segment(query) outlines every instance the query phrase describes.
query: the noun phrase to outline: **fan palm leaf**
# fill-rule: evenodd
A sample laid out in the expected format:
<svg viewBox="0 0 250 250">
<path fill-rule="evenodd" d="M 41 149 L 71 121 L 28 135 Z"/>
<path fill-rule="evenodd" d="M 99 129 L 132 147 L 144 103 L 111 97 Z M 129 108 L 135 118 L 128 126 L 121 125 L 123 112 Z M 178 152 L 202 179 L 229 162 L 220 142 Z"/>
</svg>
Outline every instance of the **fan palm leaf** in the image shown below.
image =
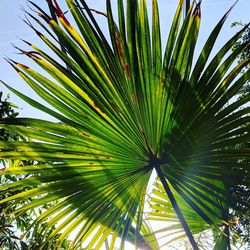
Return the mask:
<svg viewBox="0 0 250 250">
<path fill-rule="evenodd" d="M 125 6 L 123 0 L 118 0 L 118 25 L 114 20 L 110 0 L 106 0 L 107 14 L 96 12 L 103 15 L 108 24 L 110 35 L 110 43 L 98 25 L 93 13 L 84 0 L 65 0 L 78 28 L 72 26 L 55 0 L 53 5 L 59 21 L 58 23 L 33 2 L 29 3 L 36 9 L 35 14 L 27 13 L 32 21 L 41 26 L 43 33 L 35 28 L 30 21 L 25 21 L 55 54 L 52 56 L 29 42 L 24 42 L 31 47 L 30 51 L 20 50 L 43 69 L 43 73 L 12 60 L 7 60 L 32 89 L 50 105 L 46 106 L 4 83 L 10 90 L 36 108 L 56 118 L 60 122 L 54 122 L 28 118 L 19 118 L 8 120 L 1 120 L 1 126 L 33 140 L 16 142 L 0 143 L 0 148 L 8 151 L 0 151 L 0 157 L 5 159 L 42 161 L 47 163 L 37 166 L 13 167 L 6 169 L 4 174 L 31 174 L 31 177 L 8 185 L 1 186 L 1 191 L 25 186 L 27 190 L 1 201 L 32 199 L 14 213 L 18 215 L 28 210 L 56 200 L 57 204 L 38 217 L 36 223 L 47 223 L 47 230 L 57 224 L 57 228 L 44 242 L 45 246 L 56 234 L 61 233 L 58 244 L 68 235 L 77 230 L 77 234 L 71 245 L 72 249 L 80 248 L 84 245 L 89 249 L 99 249 L 109 236 L 111 250 L 117 238 L 121 238 L 120 249 L 124 249 L 125 240 L 133 238 L 136 246 L 142 242 L 152 249 L 159 249 L 158 245 L 144 219 L 145 194 L 152 172 L 155 168 L 170 196 L 172 192 L 168 185 L 180 196 L 197 215 L 211 227 L 216 226 L 218 221 L 224 220 L 222 213 L 228 208 L 224 183 L 226 178 L 242 177 L 244 170 L 248 167 L 244 160 L 249 157 L 249 149 L 237 147 L 237 143 L 249 140 L 249 109 L 244 106 L 249 100 L 249 95 L 237 101 L 233 101 L 226 105 L 249 78 L 250 74 L 249 70 L 239 77 L 242 68 L 250 62 L 248 58 L 230 71 L 231 66 L 246 46 L 246 43 L 228 55 L 235 42 L 242 34 L 244 29 L 231 38 L 209 62 L 211 51 L 229 12 L 221 19 L 210 35 L 195 64 L 194 55 L 200 24 L 200 3 L 192 4 L 185 20 L 181 25 L 182 0 L 179 3 L 164 52 L 161 45 L 158 5 L 156 0 L 152 1 L 152 22 L 148 17 L 146 0 L 135 1 L 127 0 Z M 188 235 L 189 227 L 173 195 L 172 204 Z M 211 196 L 221 201 L 216 204 Z M 62 44 L 67 54 L 60 49 Z M 198 249 L 194 241 L 193 248 Z M 188 237 L 193 240 L 191 232 Z"/>
<path fill-rule="evenodd" d="M 171 190 L 182 212 L 185 219 L 191 230 L 192 234 L 198 236 L 204 233 L 204 239 L 211 235 L 209 242 L 211 246 L 214 243 L 214 249 L 227 249 L 227 240 L 226 229 L 233 224 L 230 220 L 229 211 L 227 206 L 223 206 L 221 200 L 226 197 L 222 197 L 215 195 L 226 191 L 222 189 L 223 186 L 217 181 L 216 190 L 209 190 L 209 187 L 200 187 L 204 190 L 208 189 L 203 201 L 205 207 L 210 209 L 210 220 L 212 220 L 213 224 L 208 223 L 200 213 L 190 207 L 181 197 L 171 185 Z M 163 246 L 170 246 L 178 241 L 186 240 L 186 235 L 166 193 L 162 184 L 157 180 L 154 185 L 154 187 L 150 196 L 150 207 L 151 209 L 147 218 L 148 220 L 157 221 L 163 221 L 167 222 L 166 227 L 154 231 L 155 236 L 161 234 L 161 237 L 165 239 Z M 201 183 L 196 183 L 199 187 Z M 201 245 L 200 245 L 201 249 L 203 249 Z"/>
</svg>

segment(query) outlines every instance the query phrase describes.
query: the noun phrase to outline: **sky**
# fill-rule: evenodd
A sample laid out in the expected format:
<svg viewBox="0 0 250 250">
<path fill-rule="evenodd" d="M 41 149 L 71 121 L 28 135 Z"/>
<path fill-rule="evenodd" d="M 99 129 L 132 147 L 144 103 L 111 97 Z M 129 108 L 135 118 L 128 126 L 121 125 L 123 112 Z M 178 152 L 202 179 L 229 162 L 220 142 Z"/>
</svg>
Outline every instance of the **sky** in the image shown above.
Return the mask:
<svg viewBox="0 0 250 250">
<path fill-rule="evenodd" d="M 22 20 L 24 17 L 24 13 L 21 8 L 28 10 L 27 0 L 0 0 L 0 21 L 1 25 L 0 32 L 0 79 L 15 88 L 29 96 L 41 101 L 29 88 L 26 84 L 3 58 L 7 57 L 30 66 L 34 66 L 25 56 L 21 56 L 16 53 L 17 51 L 12 47 L 12 43 L 19 47 L 25 48 L 23 42 L 21 42 L 20 38 L 29 41 L 39 47 L 46 50 L 46 48 L 41 40 L 37 36 Z M 197 48 L 197 54 L 200 51 L 206 39 L 213 28 L 222 16 L 236 0 L 203 0 L 202 7 L 202 14 L 200 34 L 199 40 Z M 214 53 L 222 46 L 224 42 L 232 36 L 237 30 L 237 28 L 231 28 L 231 23 L 237 21 L 241 21 L 245 23 L 249 22 L 250 17 L 249 13 L 250 5 L 250 0 L 239 0 L 238 4 L 234 8 L 225 24 L 222 32 L 215 47 Z M 178 0 L 158 0 L 161 18 L 161 27 L 163 44 L 165 44 L 170 25 L 178 2 Z M 13 94 L 11 96 L 10 100 L 20 107 L 19 112 L 21 116 L 25 116 L 38 117 L 44 119 L 50 119 L 47 115 L 43 114 L 32 108 Z M 88 0 L 91 7 L 95 9 L 105 11 L 105 0 Z M 107 34 L 106 26 L 104 26 L 105 18 L 100 16 L 97 16 L 98 21 L 106 34 Z M 46 0 L 33 0 L 45 10 L 47 7 Z M 64 11 L 68 10 L 64 1 L 65 0 L 58 0 L 59 3 Z M 5 95 L 10 92 L 1 83 L 0 87 L 0 91 L 3 91 Z M 116 10 L 115 0 L 110 1 L 114 4 L 113 10 Z M 149 6 L 151 1 L 148 0 Z"/>
</svg>

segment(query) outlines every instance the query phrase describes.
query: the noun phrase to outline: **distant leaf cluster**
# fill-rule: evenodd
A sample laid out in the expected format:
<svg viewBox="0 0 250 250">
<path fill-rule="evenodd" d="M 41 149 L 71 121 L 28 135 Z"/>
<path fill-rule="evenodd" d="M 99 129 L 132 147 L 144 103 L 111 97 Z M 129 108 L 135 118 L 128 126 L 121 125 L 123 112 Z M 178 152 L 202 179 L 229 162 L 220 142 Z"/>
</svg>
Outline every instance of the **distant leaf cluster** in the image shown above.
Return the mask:
<svg viewBox="0 0 250 250">
<path fill-rule="evenodd" d="M 3 99 L 3 93 L 1 90 L 0 95 L 0 119 L 3 119 L 7 118 L 9 119 L 17 117 L 18 113 L 13 109 L 18 107 L 14 104 L 8 101 L 9 96 L 8 94 L 7 98 Z M 1 127 L 0 132 L 0 140 L 6 141 L 9 140 L 15 140 L 17 139 L 17 135 L 9 130 L 3 129 Z"/>
<path fill-rule="evenodd" d="M 246 25 L 248 24 L 244 24 L 241 22 L 234 22 L 232 25 L 232 27 L 240 26 L 245 27 L 243 26 L 247 26 L 246 29 L 243 34 L 241 38 L 235 44 L 234 49 L 236 49 L 243 44 L 248 43 L 248 45 L 244 51 L 240 54 L 239 58 L 239 62 L 240 62 L 246 59 L 250 58 L 250 47 L 249 43 L 250 39 L 250 27 Z M 248 64 L 248 69 L 250 66 L 250 64 Z"/>
</svg>

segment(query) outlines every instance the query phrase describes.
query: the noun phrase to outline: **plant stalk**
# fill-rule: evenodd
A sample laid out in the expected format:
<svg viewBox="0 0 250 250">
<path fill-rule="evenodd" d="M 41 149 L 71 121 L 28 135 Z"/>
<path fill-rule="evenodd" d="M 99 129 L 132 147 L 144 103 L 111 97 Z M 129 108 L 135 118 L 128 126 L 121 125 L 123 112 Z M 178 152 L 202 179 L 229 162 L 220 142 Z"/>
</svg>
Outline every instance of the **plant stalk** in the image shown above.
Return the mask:
<svg viewBox="0 0 250 250">
<path fill-rule="evenodd" d="M 225 232 L 227 239 L 227 250 L 231 250 L 230 237 L 230 232 L 229 227 L 227 224 L 225 227 L 224 233 Z"/>
<path fill-rule="evenodd" d="M 186 234 L 193 249 L 194 250 L 199 250 L 199 249 L 189 228 L 176 201 L 170 188 L 166 180 L 160 167 L 160 164 L 155 164 L 154 167 L 160 179 L 163 186 L 176 213 Z"/>
<path fill-rule="evenodd" d="M 107 238 L 105 241 L 105 246 L 106 250 L 109 250 L 109 243 Z"/>
</svg>

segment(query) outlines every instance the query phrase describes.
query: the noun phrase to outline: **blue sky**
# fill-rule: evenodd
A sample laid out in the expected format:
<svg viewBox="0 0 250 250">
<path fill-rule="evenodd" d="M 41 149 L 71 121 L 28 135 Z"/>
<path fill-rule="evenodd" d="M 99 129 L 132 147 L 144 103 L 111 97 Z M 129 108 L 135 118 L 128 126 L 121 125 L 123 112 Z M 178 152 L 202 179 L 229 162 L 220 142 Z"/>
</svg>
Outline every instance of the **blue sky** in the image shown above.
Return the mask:
<svg viewBox="0 0 250 250">
<path fill-rule="evenodd" d="M 22 38 L 29 41 L 39 47 L 45 49 L 47 49 L 30 28 L 21 20 L 24 16 L 21 6 L 28 9 L 26 0 L 0 0 L 0 21 L 1 25 L 0 34 L 0 79 L 27 95 L 36 99 L 36 97 L 25 83 L 7 63 L 3 59 L 3 57 L 9 57 L 15 60 L 31 66 L 33 64 L 25 57 L 15 54 L 15 49 L 11 46 L 11 42 L 20 47 L 25 47 L 19 38 Z M 199 41 L 197 48 L 198 53 L 209 34 L 217 22 L 235 1 L 236 0 L 203 0 L 202 7 L 202 17 Z M 220 48 L 226 40 L 230 38 L 237 30 L 236 28 L 231 28 L 230 26 L 233 21 L 241 21 L 245 23 L 249 22 L 250 16 L 249 12 L 250 8 L 250 0 L 240 0 L 231 13 L 217 42 L 214 52 Z M 164 44 L 169 30 L 169 26 L 173 17 L 178 1 L 179 0 L 158 0 L 160 9 L 163 44 Z M 11 101 L 17 104 L 23 109 L 19 110 L 20 116 L 26 116 L 37 117 L 47 119 L 48 117 L 44 114 L 42 114 L 27 105 L 13 94 L 11 94 Z M 105 6 L 105 0 L 89 0 L 90 6 L 96 9 L 104 11 Z M 44 9 L 46 9 L 46 0 L 33 0 Z M 98 20 L 106 33 L 105 18 L 98 16 Z M 58 2 L 62 7 L 63 10 L 68 10 L 63 0 L 58 0 Z M 10 92 L 1 85 L 0 90 L 6 94 Z M 110 1 L 113 2 L 117 2 L 114 0 Z M 113 9 L 115 10 L 115 5 Z"/>
</svg>

